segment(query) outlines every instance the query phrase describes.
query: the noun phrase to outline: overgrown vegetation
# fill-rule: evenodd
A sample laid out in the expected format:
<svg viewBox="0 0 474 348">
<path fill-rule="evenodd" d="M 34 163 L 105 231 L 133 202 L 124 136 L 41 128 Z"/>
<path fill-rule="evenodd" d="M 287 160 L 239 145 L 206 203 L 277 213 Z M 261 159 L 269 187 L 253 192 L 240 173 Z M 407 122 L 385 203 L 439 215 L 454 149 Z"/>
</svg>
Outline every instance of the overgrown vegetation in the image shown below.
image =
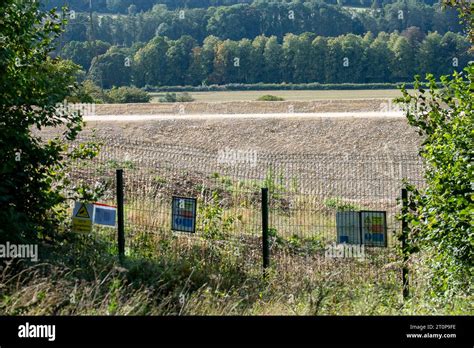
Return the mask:
<svg viewBox="0 0 474 348">
<path fill-rule="evenodd" d="M 194 101 L 194 99 L 188 92 L 184 92 L 180 94 L 172 93 L 168 93 L 167 91 L 164 96 L 159 99 L 159 101 L 163 103 L 164 102 L 172 103 L 179 102 L 190 102 Z"/>
<path fill-rule="evenodd" d="M 51 249 L 42 255 L 42 262 L 38 264 L 19 264 L 12 262 L 3 265 L 0 271 L 0 313 L 7 315 L 266 315 L 270 314 L 295 315 L 315 315 L 334 314 L 338 315 L 417 314 L 463 314 L 470 313 L 469 303 L 473 300 L 465 295 L 442 301 L 435 301 L 422 290 L 426 283 L 421 279 L 409 302 L 402 302 L 398 279 L 389 278 L 375 282 L 367 280 L 367 274 L 349 278 L 336 268 L 327 273 L 316 269 L 309 273 L 307 262 L 292 265 L 295 272 L 281 273 L 270 272 L 266 281 L 262 277 L 261 270 L 245 270 L 235 261 L 234 251 L 217 246 L 206 248 L 188 248 L 181 253 L 175 248 L 165 247 L 157 249 L 160 242 L 155 240 L 141 252 L 155 257 L 128 256 L 122 266 L 118 264 L 115 256 L 110 254 L 109 242 L 96 237 L 70 235 L 66 244 Z M 205 262 L 202 257 L 204 252 L 216 262 Z"/>
<path fill-rule="evenodd" d="M 403 97 L 399 100 L 407 106 L 407 117 L 410 124 L 415 127 L 424 139 L 420 153 L 426 161 L 427 167 L 426 175 L 427 189 L 420 189 L 412 185 L 408 185 L 410 196 L 409 204 L 410 210 L 405 217 L 409 220 L 411 229 L 410 238 L 412 246 L 416 246 L 428 255 L 426 261 L 431 265 L 433 274 L 432 281 L 434 290 L 448 296 L 460 290 L 468 291 L 473 284 L 474 256 L 474 230 L 473 226 L 474 198 L 473 190 L 474 174 L 473 164 L 474 152 L 474 63 L 462 73 L 441 77 L 442 87 L 438 87 L 434 76 L 430 74 L 423 83 L 418 76 L 415 85 L 416 94 L 412 95 L 403 89 Z"/>
<path fill-rule="evenodd" d="M 264 95 L 256 99 L 259 101 L 284 101 L 284 98 L 272 95 Z"/>
<path fill-rule="evenodd" d="M 95 103 L 99 104 L 106 103 L 147 103 L 151 100 L 151 96 L 144 90 L 134 87 L 114 87 L 109 90 L 105 90 L 96 85 L 92 80 L 84 80 L 79 86 L 72 96 L 68 97 L 69 102 L 90 103 Z"/>
<path fill-rule="evenodd" d="M 408 121 L 424 139 L 420 149 L 420 154 L 425 160 L 427 167 L 425 177 L 427 186 L 423 189 L 407 183 L 409 195 L 406 209 L 402 213 L 401 217 L 409 222 L 409 230 L 406 248 L 401 252 L 423 262 L 429 281 L 429 296 L 449 298 L 461 293 L 472 294 L 474 249 L 474 232 L 473 225 L 474 199 L 473 190 L 474 174 L 472 165 L 474 150 L 474 66 L 472 62 L 461 72 L 455 72 L 451 75 L 441 76 L 438 83 L 434 74 L 427 74 L 424 82 L 418 74 L 415 78 L 415 94 L 409 94 L 405 87 L 401 89 L 404 96 L 396 101 L 404 104 Z M 446 0 L 442 3 L 457 9 L 469 35 L 472 51 L 474 43 L 472 10 L 474 6 L 468 1 Z"/>
<path fill-rule="evenodd" d="M 335 211 L 356 211 L 361 209 L 362 208 L 358 205 L 353 203 L 347 202 L 340 198 L 334 198 L 326 199 L 324 203 L 326 207 Z"/>
<path fill-rule="evenodd" d="M 151 97 L 144 91 L 135 87 L 120 87 L 114 88 L 107 92 L 108 101 L 114 103 L 146 103 L 150 101 Z"/>
<path fill-rule="evenodd" d="M 46 13 L 38 10 L 40 5 L 36 2 L 6 0 L 0 4 L 2 19 L 0 30 L 0 154 L 2 160 L 0 164 L 0 242 L 36 242 L 42 240 L 52 241 L 64 221 L 67 206 L 66 191 L 70 189 L 70 182 L 67 176 L 68 160 L 89 159 L 96 155 L 97 149 L 94 144 L 84 144 L 74 149 L 68 149 L 64 140 L 72 141 L 83 127 L 80 111 L 64 110 L 63 100 L 77 91 L 76 79 L 79 68 L 70 62 L 51 58 L 50 54 L 54 47 L 54 41 L 60 34 L 64 24 L 55 11 Z M 63 126 L 62 134 L 46 142 L 31 133 L 33 128 L 56 127 Z M 76 198 L 79 192 L 70 192 L 69 198 Z"/>
</svg>

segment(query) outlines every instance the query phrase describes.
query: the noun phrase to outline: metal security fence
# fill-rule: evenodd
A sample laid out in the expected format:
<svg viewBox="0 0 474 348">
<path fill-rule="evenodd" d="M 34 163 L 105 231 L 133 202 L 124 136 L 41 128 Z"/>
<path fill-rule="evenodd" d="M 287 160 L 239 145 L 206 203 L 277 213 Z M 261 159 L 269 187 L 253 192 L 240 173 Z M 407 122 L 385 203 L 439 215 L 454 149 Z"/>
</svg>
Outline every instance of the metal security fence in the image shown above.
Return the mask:
<svg viewBox="0 0 474 348">
<path fill-rule="evenodd" d="M 123 168 L 124 225 L 125 229 L 125 254 L 146 257 L 157 257 L 173 249 L 175 257 L 184 258 L 192 251 L 199 254 L 202 262 L 217 262 L 224 251 L 238 265 L 249 270 L 261 271 L 264 255 L 269 252 L 269 269 L 282 274 L 289 272 L 330 272 L 342 269 L 345 276 L 372 278 L 376 281 L 382 277 L 397 277 L 401 271 L 396 247 L 400 242 L 397 237 L 401 231 L 401 223 L 397 218 L 401 208 L 399 200 L 404 178 L 419 186 L 423 184 L 423 162 L 416 153 L 370 156 L 358 154 L 342 155 L 320 154 L 282 154 L 270 152 L 256 152 L 249 149 L 225 149 L 217 152 L 181 146 L 160 145 L 124 139 L 105 140 L 98 157 L 91 161 L 77 166 L 71 174 L 76 179 L 105 189 L 101 202 L 117 205 L 115 171 Z M 384 212 L 387 237 L 384 243 L 387 247 L 338 243 L 338 225 L 344 212 Z M 175 232 L 171 230 L 172 196 L 196 198 L 197 202 L 195 233 Z M 96 228 L 97 233 L 113 240 L 117 238 L 115 229 Z M 262 188 L 268 189 L 268 203 L 262 201 Z M 265 214 L 269 224 L 265 227 Z M 268 237 L 261 239 L 264 231 Z"/>
</svg>

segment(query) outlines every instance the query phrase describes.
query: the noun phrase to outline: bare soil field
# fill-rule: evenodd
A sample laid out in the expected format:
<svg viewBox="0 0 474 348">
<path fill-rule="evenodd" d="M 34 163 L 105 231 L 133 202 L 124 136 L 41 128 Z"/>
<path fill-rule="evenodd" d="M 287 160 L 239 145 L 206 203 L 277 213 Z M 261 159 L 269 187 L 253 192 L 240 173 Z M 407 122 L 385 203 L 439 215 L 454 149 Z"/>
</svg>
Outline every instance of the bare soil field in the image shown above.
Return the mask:
<svg viewBox="0 0 474 348">
<path fill-rule="evenodd" d="M 414 129 L 408 125 L 402 113 L 390 112 L 389 99 L 355 99 L 288 102 L 210 102 L 143 104 L 110 104 L 96 105 L 95 116 L 85 117 L 86 127 L 83 134 L 87 136 L 94 130 L 100 138 L 109 139 L 112 144 L 124 139 L 129 139 L 149 142 L 157 146 L 164 145 L 172 145 L 202 149 L 208 151 L 217 151 L 226 147 L 237 149 L 251 149 L 258 152 L 290 154 L 332 154 L 385 155 L 417 152 L 420 139 Z M 43 135 L 52 135 L 51 130 L 42 130 Z"/>
<path fill-rule="evenodd" d="M 157 145 L 178 145 L 216 151 L 225 147 L 234 148 L 249 148 L 259 151 L 290 154 L 344 154 L 353 153 L 368 155 L 411 153 L 416 152 L 419 142 L 419 138 L 414 129 L 408 125 L 404 118 L 335 118 L 318 116 L 303 118 L 294 117 L 282 118 L 183 118 L 172 118 L 136 121 L 89 121 L 83 133 L 87 135 L 94 129 L 99 137 L 115 142 L 122 138 L 133 139 L 150 142 Z"/>
<path fill-rule="evenodd" d="M 402 96 L 398 89 L 381 89 L 379 90 L 367 89 L 365 90 L 271 90 L 249 91 L 216 91 L 194 92 L 189 92 L 196 101 L 203 102 L 217 102 L 240 101 L 253 101 L 262 96 L 268 94 L 283 98 L 287 101 L 301 101 L 324 100 L 359 99 L 388 98 L 394 98 Z M 164 92 L 150 93 L 153 98 L 151 102 L 158 102 L 160 97 L 164 95 Z"/>
<path fill-rule="evenodd" d="M 95 109 L 96 115 L 154 114 L 152 115 L 167 114 L 254 114 L 279 113 L 314 113 L 337 112 L 346 112 L 389 111 L 394 106 L 390 99 L 341 99 L 302 101 L 282 101 L 278 102 L 258 101 L 223 101 L 205 102 L 199 101 L 184 103 L 145 103 L 123 104 L 102 104 L 96 105 Z"/>
</svg>

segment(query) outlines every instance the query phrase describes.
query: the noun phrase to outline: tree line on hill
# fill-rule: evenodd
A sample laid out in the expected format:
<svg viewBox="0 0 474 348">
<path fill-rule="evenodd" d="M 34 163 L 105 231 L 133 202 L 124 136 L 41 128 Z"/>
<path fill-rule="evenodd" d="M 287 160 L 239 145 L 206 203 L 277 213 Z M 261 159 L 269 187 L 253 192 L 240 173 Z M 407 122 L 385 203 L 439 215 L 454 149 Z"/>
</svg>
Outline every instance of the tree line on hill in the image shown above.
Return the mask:
<svg viewBox="0 0 474 348">
<path fill-rule="evenodd" d="M 239 40 L 243 38 L 252 39 L 259 35 L 275 36 L 281 41 L 286 33 L 300 34 L 309 32 L 322 36 L 337 36 L 350 33 L 362 35 L 370 31 L 376 35 L 380 32 L 402 31 L 411 26 L 416 26 L 425 34 L 431 31 L 443 34 L 449 31 L 458 32 L 462 30 L 455 11 L 451 9 L 443 10 L 440 4 L 431 5 L 415 0 L 402 0 L 372 9 L 354 9 L 313 0 L 285 2 L 271 0 L 267 1 L 256 1 L 250 4 L 242 4 L 204 8 L 184 8 L 169 9 L 164 5 L 155 5 L 151 10 L 139 13 L 132 8 L 128 15 L 93 14 L 91 23 L 88 13 L 70 12 L 65 15 L 69 23 L 62 38 L 62 45 L 72 41 L 88 41 L 99 40 L 115 45 L 130 46 L 137 42 L 147 42 L 157 35 L 176 40 L 185 35 L 191 36 L 201 44 L 210 35 L 223 39 Z"/>
<path fill-rule="evenodd" d="M 90 79 L 103 88 L 133 85 L 138 87 L 200 85 L 240 83 L 250 84 L 257 83 L 367 83 L 411 81 L 415 73 L 424 74 L 430 72 L 436 76 L 462 70 L 473 57 L 469 50 L 470 45 L 468 39 L 460 34 L 449 32 L 443 35 L 436 33 L 423 34 L 418 28 L 412 27 L 401 33 L 380 33 L 376 36 L 369 32 L 363 36 L 351 34 L 330 38 L 319 36 L 313 33 L 286 34 L 281 44 L 276 36 L 259 35 L 252 40 L 222 40 L 214 36 L 207 37 L 202 45 L 190 36 L 183 36 L 177 40 L 157 36 L 145 44 L 136 44 L 131 47 L 112 46 L 104 42 L 72 42 L 63 53 L 63 57 L 68 58 L 82 65 L 87 74 L 86 78 Z M 88 66 L 93 52 L 98 54 Z"/>
<path fill-rule="evenodd" d="M 182 8 L 205 8 L 219 6 L 229 6 L 239 4 L 249 4 L 253 2 L 264 1 L 267 0 L 259 0 L 255 1 L 251 0 L 95 0 L 91 2 L 88 0 L 42 0 L 41 2 L 46 9 L 56 8 L 60 8 L 65 5 L 69 6 L 77 11 L 89 11 L 92 4 L 92 11 L 103 13 L 119 13 L 126 14 L 132 12 L 141 12 L 150 10 L 153 6 L 162 4 L 171 9 Z M 319 0 L 322 2 L 336 5 L 358 7 L 371 7 L 376 8 L 398 0 Z M 432 5 L 438 2 L 438 0 L 424 0 L 421 2 Z"/>
</svg>

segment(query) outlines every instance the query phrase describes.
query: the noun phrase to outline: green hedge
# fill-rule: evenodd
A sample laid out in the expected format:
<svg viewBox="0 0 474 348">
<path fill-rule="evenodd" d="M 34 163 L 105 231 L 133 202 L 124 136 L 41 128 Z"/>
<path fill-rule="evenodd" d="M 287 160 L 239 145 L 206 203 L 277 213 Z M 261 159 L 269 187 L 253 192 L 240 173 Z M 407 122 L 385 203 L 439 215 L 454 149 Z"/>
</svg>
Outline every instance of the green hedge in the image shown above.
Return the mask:
<svg viewBox="0 0 474 348">
<path fill-rule="evenodd" d="M 145 90 L 151 92 L 182 92 L 219 91 L 247 91 L 270 90 L 349 90 L 372 89 L 395 89 L 400 86 L 402 82 L 398 83 L 378 83 L 358 84 L 354 83 L 334 84 L 306 83 L 308 84 L 277 84 L 269 83 L 247 84 L 234 84 L 220 85 L 198 86 L 164 86 L 160 87 L 148 85 L 144 87 Z M 405 83 L 407 89 L 413 88 L 413 83 Z"/>
</svg>

